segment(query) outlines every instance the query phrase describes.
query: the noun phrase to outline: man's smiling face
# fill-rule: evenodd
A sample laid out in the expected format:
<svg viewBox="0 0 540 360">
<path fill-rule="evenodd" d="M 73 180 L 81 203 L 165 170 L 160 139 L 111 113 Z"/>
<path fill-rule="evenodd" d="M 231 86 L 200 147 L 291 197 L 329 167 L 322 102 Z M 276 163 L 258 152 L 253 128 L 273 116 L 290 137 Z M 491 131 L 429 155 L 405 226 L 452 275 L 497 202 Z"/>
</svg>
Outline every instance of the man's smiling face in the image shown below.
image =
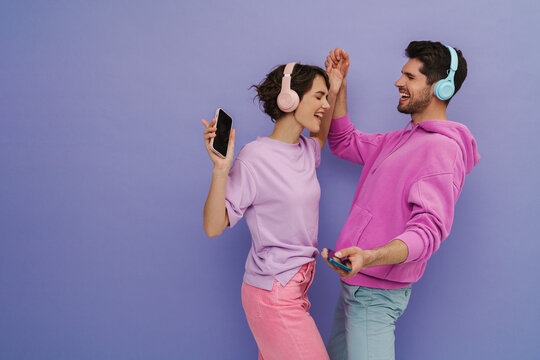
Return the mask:
<svg viewBox="0 0 540 360">
<path fill-rule="evenodd" d="M 411 114 L 421 112 L 428 106 L 431 101 L 432 95 L 432 85 L 427 84 L 427 77 L 419 71 L 424 64 L 419 60 L 414 58 L 408 61 L 402 68 L 402 74 L 395 84 L 399 91 L 400 96 L 399 103 L 397 108 L 400 113 Z"/>
</svg>

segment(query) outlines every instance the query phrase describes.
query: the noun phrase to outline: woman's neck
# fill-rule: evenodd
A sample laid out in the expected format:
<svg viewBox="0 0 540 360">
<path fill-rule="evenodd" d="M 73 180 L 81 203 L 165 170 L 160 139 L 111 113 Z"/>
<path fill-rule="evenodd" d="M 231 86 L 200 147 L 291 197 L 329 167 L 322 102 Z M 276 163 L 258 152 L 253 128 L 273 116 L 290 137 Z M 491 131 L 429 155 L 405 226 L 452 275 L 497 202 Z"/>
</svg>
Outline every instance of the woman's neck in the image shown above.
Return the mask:
<svg viewBox="0 0 540 360">
<path fill-rule="evenodd" d="M 269 138 L 291 144 L 295 144 L 298 143 L 300 135 L 304 129 L 296 120 L 293 113 L 289 113 L 276 120 L 275 126 L 273 131 Z"/>
</svg>

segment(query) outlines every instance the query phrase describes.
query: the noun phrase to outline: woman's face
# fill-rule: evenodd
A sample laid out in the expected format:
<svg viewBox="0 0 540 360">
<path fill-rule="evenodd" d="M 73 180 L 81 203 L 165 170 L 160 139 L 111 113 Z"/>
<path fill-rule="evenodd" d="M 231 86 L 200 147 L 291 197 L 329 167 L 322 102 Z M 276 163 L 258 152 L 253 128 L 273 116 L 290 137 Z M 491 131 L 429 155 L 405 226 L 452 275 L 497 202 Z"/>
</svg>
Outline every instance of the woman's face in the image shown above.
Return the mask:
<svg viewBox="0 0 540 360">
<path fill-rule="evenodd" d="M 328 90 L 324 78 L 318 74 L 314 80 L 311 89 L 306 92 L 303 97 L 294 113 L 294 117 L 298 123 L 311 132 L 315 133 L 319 132 L 323 115 L 326 110 L 330 108 L 327 97 L 328 97 Z"/>
</svg>

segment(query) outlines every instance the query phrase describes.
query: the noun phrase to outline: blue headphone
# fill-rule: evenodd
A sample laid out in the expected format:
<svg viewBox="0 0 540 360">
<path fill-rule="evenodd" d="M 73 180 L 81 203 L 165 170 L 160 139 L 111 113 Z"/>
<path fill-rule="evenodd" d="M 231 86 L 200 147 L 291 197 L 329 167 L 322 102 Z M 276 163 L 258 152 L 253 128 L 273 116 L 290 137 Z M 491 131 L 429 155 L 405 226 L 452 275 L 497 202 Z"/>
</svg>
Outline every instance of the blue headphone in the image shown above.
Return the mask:
<svg viewBox="0 0 540 360">
<path fill-rule="evenodd" d="M 457 53 L 453 47 L 446 46 L 450 52 L 451 56 L 451 61 L 450 68 L 448 71 L 447 69 L 448 75 L 445 79 L 439 80 L 436 84 L 434 88 L 434 93 L 439 99 L 443 100 L 447 100 L 451 98 L 454 93 L 455 89 L 454 80 L 454 75 L 458 68 L 458 58 Z"/>
</svg>

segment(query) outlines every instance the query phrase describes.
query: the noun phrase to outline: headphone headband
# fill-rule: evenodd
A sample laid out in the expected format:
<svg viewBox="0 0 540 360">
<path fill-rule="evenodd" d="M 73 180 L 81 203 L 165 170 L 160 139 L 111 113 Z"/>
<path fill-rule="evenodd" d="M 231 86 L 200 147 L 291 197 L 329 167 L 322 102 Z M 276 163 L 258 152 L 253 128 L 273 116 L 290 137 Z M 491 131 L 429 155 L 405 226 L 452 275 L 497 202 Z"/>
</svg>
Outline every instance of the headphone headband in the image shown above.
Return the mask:
<svg viewBox="0 0 540 360">
<path fill-rule="evenodd" d="M 457 71 L 458 65 L 458 56 L 456 51 L 454 48 L 447 45 L 445 45 L 448 49 L 450 52 L 451 56 L 451 60 L 450 69 L 454 71 L 454 72 Z"/>
<path fill-rule="evenodd" d="M 290 85 L 291 87 L 292 74 L 294 67 L 296 63 L 288 63 L 285 68 L 282 80 L 281 92 L 286 92 L 291 90 Z"/>
<path fill-rule="evenodd" d="M 455 73 L 458 68 L 458 56 L 456 50 L 452 47 L 445 45 L 448 50 L 449 50 L 451 58 L 450 64 L 450 68 L 447 70 L 448 74 L 446 78 L 438 81 L 434 88 L 434 94 L 441 100 L 445 101 L 450 99 L 453 95 L 455 91 L 454 78 Z"/>
<path fill-rule="evenodd" d="M 299 97 L 297 93 L 291 89 L 291 85 L 292 75 L 296 62 L 291 62 L 293 63 L 288 63 L 285 67 L 282 80 L 281 91 L 277 98 L 277 104 L 280 110 L 287 113 L 292 112 L 296 109 L 299 103 Z"/>
<path fill-rule="evenodd" d="M 284 71 L 284 76 L 288 75 L 291 76 L 296 62 L 291 62 L 286 65 Z"/>
</svg>

